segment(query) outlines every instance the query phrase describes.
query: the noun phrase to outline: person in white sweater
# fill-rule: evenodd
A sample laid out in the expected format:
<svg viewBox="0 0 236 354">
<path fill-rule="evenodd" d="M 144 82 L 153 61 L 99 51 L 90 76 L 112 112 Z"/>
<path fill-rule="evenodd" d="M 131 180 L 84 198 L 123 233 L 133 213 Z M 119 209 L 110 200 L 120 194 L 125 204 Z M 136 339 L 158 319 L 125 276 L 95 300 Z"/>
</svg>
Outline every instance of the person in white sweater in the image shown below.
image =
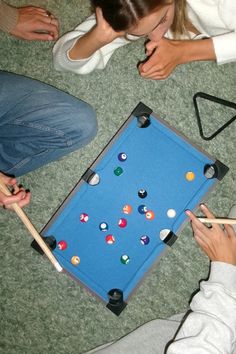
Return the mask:
<svg viewBox="0 0 236 354">
<path fill-rule="evenodd" d="M 106 0 L 91 0 L 96 12 L 73 30 L 65 34 L 56 42 L 53 51 L 55 69 L 61 71 L 70 71 L 79 74 L 87 74 L 96 69 L 104 69 L 115 50 L 120 47 L 141 36 L 145 36 L 150 40 L 145 44 L 147 59 L 138 65 L 138 69 L 141 76 L 148 79 L 166 79 L 178 65 L 194 61 L 215 61 L 219 64 L 236 61 L 236 0 Z"/>
<path fill-rule="evenodd" d="M 220 225 L 212 224 L 212 228 L 209 228 L 196 218 L 192 212 L 186 211 L 189 217 L 192 225 L 195 239 L 198 244 L 207 255 L 211 261 L 210 275 L 207 281 L 200 282 L 200 290 L 193 298 L 190 304 L 190 310 L 185 316 L 182 314 L 174 316 L 168 320 L 154 320 L 145 324 L 121 339 L 94 349 L 86 354 L 96 353 L 97 354 L 155 354 L 236 354 L 236 234 L 233 228 L 228 225 L 224 225 L 224 230 Z M 205 205 L 201 205 L 201 209 L 207 218 L 215 218 L 211 212 Z M 231 210 L 229 217 L 236 217 L 236 204 Z"/>
</svg>

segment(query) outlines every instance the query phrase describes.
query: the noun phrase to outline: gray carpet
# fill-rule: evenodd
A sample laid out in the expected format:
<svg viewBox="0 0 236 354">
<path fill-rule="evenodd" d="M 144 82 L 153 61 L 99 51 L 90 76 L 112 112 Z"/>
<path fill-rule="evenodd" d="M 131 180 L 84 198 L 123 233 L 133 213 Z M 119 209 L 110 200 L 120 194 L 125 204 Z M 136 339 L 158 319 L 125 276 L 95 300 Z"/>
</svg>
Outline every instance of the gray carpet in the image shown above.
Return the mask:
<svg viewBox="0 0 236 354">
<path fill-rule="evenodd" d="M 116 339 L 145 322 L 158 317 L 164 318 L 186 309 L 191 294 L 198 286 L 198 281 L 208 275 L 208 261 L 196 245 L 189 226 L 185 227 L 176 243 L 147 276 L 131 298 L 126 309 L 119 318 L 106 309 L 100 301 L 66 275 L 57 273 L 46 258 L 39 256 L 30 247 L 31 238 L 24 226 L 14 213 L 0 210 L 0 277 L 1 281 L 0 290 L 0 353 L 9 354 L 78 354 L 108 341 Z M 152 81 L 141 79 L 136 69 L 136 63 L 144 57 L 143 39 L 117 51 L 104 71 L 98 71 L 86 76 L 55 72 L 52 66 L 52 43 L 34 43 L 19 41 L 5 34 L 0 34 L 1 47 L 0 54 L 0 69 L 6 70 L 32 77 L 55 86 L 87 101 L 96 108 L 100 131 L 94 141 L 87 147 L 21 178 L 20 182 L 32 191 L 32 202 L 26 211 L 36 228 L 40 231 L 87 168 L 129 115 L 138 102 L 142 101 L 168 122 L 198 145 L 230 167 L 230 171 L 224 179 L 209 196 L 207 203 L 218 216 L 226 215 L 235 198 L 235 122 L 213 141 L 207 142 L 200 139 L 192 100 L 194 93 L 201 91 L 236 102 L 236 67 L 234 63 L 218 66 L 214 63 L 193 63 L 179 67 L 167 81 Z M 47 7 L 60 19 L 62 33 L 71 29 L 90 13 L 89 1 L 81 0 L 64 1 L 60 0 L 39 1 L 19 1 L 11 2 L 17 5 L 31 3 Z M 207 133 L 212 131 L 223 121 L 233 115 L 232 111 L 209 104 L 203 104 L 204 126 Z"/>
</svg>

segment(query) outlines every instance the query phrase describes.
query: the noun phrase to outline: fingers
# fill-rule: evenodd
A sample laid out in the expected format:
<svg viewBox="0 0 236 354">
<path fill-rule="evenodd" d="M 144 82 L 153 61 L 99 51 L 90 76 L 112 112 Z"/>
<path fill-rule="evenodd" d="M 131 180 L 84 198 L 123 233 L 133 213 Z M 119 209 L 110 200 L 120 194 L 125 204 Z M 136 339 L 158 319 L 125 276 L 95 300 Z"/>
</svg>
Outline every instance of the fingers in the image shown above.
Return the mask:
<svg viewBox="0 0 236 354">
<path fill-rule="evenodd" d="M 59 35 L 58 31 L 59 27 L 58 21 L 54 16 L 50 15 L 51 16 L 40 16 L 40 18 L 34 23 L 34 27 L 32 31 L 32 35 L 33 39 L 42 40 L 57 40 Z"/>
<path fill-rule="evenodd" d="M 201 204 L 200 207 L 200 208 L 204 214 L 207 218 L 215 218 L 215 215 L 209 210 L 205 204 Z"/>
<path fill-rule="evenodd" d="M 149 41 L 148 43 L 147 41 L 145 48 L 146 46 L 146 55 L 149 56 L 153 53 L 154 49 L 156 49 L 158 47 L 158 43 L 157 42 Z"/>
<path fill-rule="evenodd" d="M 103 19 L 102 9 L 100 7 L 96 7 L 95 12 L 97 20 L 102 19 Z"/>
<path fill-rule="evenodd" d="M 31 196 L 30 192 L 27 192 L 23 189 L 18 192 L 17 193 L 10 196 L 7 196 L 0 192 L 0 201 L 1 199 L 0 205 L 7 209 L 12 209 L 12 204 L 17 203 L 21 207 L 23 207 L 29 204 L 30 202 Z"/>
<path fill-rule="evenodd" d="M 12 209 L 12 204 L 17 202 L 19 206 L 22 207 L 30 203 L 31 195 L 29 191 L 27 191 L 22 187 L 18 186 L 17 181 L 16 179 L 5 175 L 2 173 L 0 173 L 0 177 L 3 182 L 6 186 L 11 187 L 12 193 L 13 194 L 9 196 L 2 192 L 0 192 L 0 206 L 1 206 L 6 209 Z"/>
<path fill-rule="evenodd" d="M 29 40 L 44 40 L 42 41 L 51 40 L 57 40 L 59 35 L 59 24 L 57 18 L 47 10 L 40 8 L 30 6 L 26 7 L 18 8 L 19 14 L 18 22 L 14 29 L 11 32 L 11 34 L 18 38 Z"/>
<path fill-rule="evenodd" d="M 168 63 L 165 65 L 161 64 L 157 62 L 154 56 L 155 56 L 155 49 L 154 51 L 150 57 L 145 63 L 141 63 L 138 68 L 139 72 L 142 77 L 147 79 L 164 80 L 168 78 L 172 70 Z"/>
<path fill-rule="evenodd" d="M 236 234 L 232 226 L 227 224 L 224 225 L 225 229 L 226 232 L 229 237 L 229 238 L 234 239 L 236 239 Z"/>
<path fill-rule="evenodd" d="M 208 227 L 199 220 L 191 211 L 187 210 L 186 213 L 190 219 L 195 239 L 199 246 L 212 261 L 219 261 L 228 263 L 232 264 L 236 264 L 236 234 L 233 228 L 229 225 L 224 225 L 224 229 L 219 225 L 213 223 L 211 228 Z M 203 203 L 200 207 L 204 215 L 208 218 L 214 218 L 214 215 Z"/>
</svg>

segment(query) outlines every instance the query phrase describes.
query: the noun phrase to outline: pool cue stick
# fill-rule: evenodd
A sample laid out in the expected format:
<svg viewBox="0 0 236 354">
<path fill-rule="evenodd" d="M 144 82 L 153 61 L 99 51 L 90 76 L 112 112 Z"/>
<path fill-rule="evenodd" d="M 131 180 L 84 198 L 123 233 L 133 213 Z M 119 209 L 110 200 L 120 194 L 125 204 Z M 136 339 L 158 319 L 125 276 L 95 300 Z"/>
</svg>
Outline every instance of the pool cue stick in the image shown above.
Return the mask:
<svg viewBox="0 0 236 354">
<path fill-rule="evenodd" d="M 60 272 L 63 270 L 61 266 L 49 248 L 35 228 L 25 213 L 22 209 L 17 203 L 12 203 L 11 206 L 22 221 L 33 237 L 39 245 L 45 254 L 51 262 L 58 272 Z M 12 194 L 0 177 L 0 191 L 2 191 L 5 195 L 9 196 L 13 195 Z"/>
<path fill-rule="evenodd" d="M 198 217 L 198 221 L 199 220 L 203 223 L 207 223 L 224 224 L 235 225 L 236 223 L 236 219 L 224 218 L 206 218 Z"/>
</svg>

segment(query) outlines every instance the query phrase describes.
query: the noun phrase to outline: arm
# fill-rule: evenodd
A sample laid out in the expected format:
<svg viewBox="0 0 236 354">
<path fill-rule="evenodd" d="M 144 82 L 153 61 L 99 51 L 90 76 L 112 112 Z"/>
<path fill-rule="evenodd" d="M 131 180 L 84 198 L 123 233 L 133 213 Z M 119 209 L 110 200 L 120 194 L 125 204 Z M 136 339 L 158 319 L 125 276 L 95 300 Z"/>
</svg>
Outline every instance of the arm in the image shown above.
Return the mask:
<svg viewBox="0 0 236 354">
<path fill-rule="evenodd" d="M 192 312 L 189 314 L 176 336 L 173 343 L 168 347 L 167 354 L 196 354 L 211 354 L 220 353 L 222 354 L 233 353 L 236 337 L 236 267 L 230 264 L 217 262 L 213 262 L 211 266 L 211 274 L 207 282 L 201 282 L 200 291 L 194 297 L 190 305 Z"/>
<path fill-rule="evenodd" d="M 97 9 L 97 17 L 99 21 L 98 24 L 95 14 L 90 17 L 71 32 L 67 33 L 58 40 L 53 49 L 53 56 L 55 69 L 61 71 L 70 71 L 79 74 L 87 74 L 96 69 L 104 69 L 112 55 L 116 49 L 129 43 L 129 41 L 122 37 L 122 33 L 114 32 L 101 16 L 102 16 Z"/>
<path fill-rule="evenodd" d="M 12 7 L 0 0 L 0 30 L 7 32 L 16 37 L 20 39 L 31 40 L 56 40 L 58 37 L 58 21 L 54 16 L 44 9 L 37 7 L 30 6 L 18 8 Z"/>
<path fill-rule="evenodd" d="M 202 224 L 189 210 L 187 214 L 190 218 L 196 241 L 202 249 L 212 261 L 209 280 L 201 282 L 200 290 L 193 298 L 190 305 L 192 311 L 186 319 L 176 336 L 173 343 L 168 347 L 167 354 L 173 354 L 196 353 L 201 354 L 222 353 L 232 353 L 235 347 L 236 335 L 236 239 L 236 235 L 231 226 L 226 225 L 224 230 L 218 225 L 213 225 L 211 229 Z M 200 208 L 208 218 L 214 217 L 210 211 L 204 205 Z"/>
<path fill-rule="evenodd" d="M 89 57 L 95 53 L 96 51 L 115 40 L 116 38 L 125 36 L 123 32 L 115 32 L 105 20 L 103 17 L 102 12 L 100 8 L 96 8 L 96 22 L 92 29 L 83 36 L 78 39 L 74 45 L 70 50 L 68 54 L 70 59 L 76 60 L 77 59 L 84 59 Z"/>
<path fill-rule="evenodd" d="M 0 190 L 0 205 L 4 208 L 11 209 L 11 204 L 16 203 L 21 207 L 26 206 L 30 201 L 30 192 L 26 191 L 21 187 L 20 188 L 17 184 L 17 180 L 14 178 L 9 177 L 0 172 L 0 178 L 3 182 L 3 183 L 9 187 L 13 189 L 13 195 L 9 196 L 7 196 L 2 192 Z"/>
</svg>

